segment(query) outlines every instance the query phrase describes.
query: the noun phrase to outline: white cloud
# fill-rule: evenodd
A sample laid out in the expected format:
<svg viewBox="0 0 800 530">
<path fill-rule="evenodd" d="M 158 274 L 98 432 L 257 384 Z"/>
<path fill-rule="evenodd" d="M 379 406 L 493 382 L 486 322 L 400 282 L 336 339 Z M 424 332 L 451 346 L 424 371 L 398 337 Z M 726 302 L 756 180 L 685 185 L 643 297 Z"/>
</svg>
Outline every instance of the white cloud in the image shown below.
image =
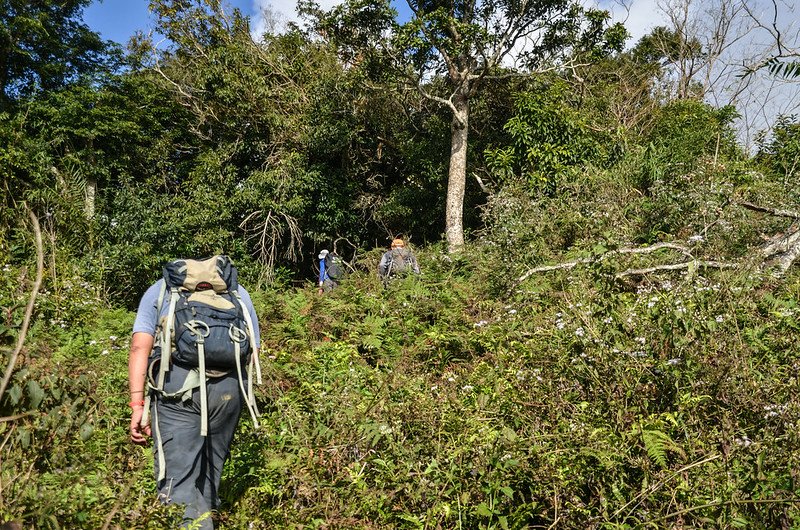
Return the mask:
<svg viewBox="0 0 800 530">
<path fill-rule="evenodd" d="M 251 32 L 254 38 L 258 38 L 266 31 L 274 31 L 278 32 L 284 29 L 288 22 L 300 23 L 300 19 L 297 14 L 297 0 L 252 0 L 252 11 L 254 14 L 251 18 Z M 324 9 L 329 9 L 342 2 L 335 0 L 317 0 L 317 3 Z"/>
</svg>

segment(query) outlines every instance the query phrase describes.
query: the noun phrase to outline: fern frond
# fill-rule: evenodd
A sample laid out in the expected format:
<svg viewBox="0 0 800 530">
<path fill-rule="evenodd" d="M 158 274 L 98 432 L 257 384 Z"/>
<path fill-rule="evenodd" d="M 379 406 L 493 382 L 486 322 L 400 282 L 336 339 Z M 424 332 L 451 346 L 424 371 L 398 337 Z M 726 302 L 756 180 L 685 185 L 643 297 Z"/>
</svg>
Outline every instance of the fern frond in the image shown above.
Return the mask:
<svg viewBox="0 0 800 530">
<path fill-rule="evenodd" d="M 685 453 L 681 447 L 664 432 L 656 429 L 642 429 L 642 438 L 644 442 L 646 451 L 651 460 L 662 467 L 667 467 L 667 451 L 675 452 L 685 457 Z"/>
</svg>

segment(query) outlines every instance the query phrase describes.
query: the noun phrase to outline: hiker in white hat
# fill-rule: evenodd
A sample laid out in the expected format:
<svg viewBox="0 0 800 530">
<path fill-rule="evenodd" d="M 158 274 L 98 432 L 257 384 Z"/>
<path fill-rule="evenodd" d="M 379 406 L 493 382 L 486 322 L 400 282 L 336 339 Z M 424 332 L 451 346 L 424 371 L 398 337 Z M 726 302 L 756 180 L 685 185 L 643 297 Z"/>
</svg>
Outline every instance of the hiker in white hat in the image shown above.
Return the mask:
<svg viewBox="0 0 800 530">
<path fill-rule="evenodd" d="M 330 252 L 326 249 L 322 249 L 318 255 L 319 263 L 319 294 L 330 291 L 338 286 L 339 282 L 344 272 L 342 260 L 335 252 Z"/>
</svg>

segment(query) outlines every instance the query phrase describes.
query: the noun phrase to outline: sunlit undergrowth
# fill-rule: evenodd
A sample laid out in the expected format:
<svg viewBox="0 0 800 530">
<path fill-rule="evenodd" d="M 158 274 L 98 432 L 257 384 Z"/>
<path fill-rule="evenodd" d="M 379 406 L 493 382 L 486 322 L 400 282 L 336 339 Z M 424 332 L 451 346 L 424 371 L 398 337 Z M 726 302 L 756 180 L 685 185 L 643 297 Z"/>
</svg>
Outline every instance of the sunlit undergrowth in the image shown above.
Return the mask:
<svg viewBox="0 0 800 530">
<path fill-rule="evenodd" d="M 491 261 L 475 246 L 453 260 L 436 248 L 421 250 L 424 274 L 383 285 L 370 273 L 354 273 L 336 290 L 320 297 L 312 286 L 255 294 L 263 322 L 265 382 L 260 398 L 265 425 L 257 432 L 246 421 L 238 433 L 224 479 L 220 528 L 532 528 L 553 526 L 560 528 L 788 528 L 798 525 L 794 471 L 798 466 L 797 305 L 800 277 L 795 273 L 778 281 L 758 272 L 697 270 L 617 282 L 610 273 L 624 266 L 614 261 L 537 274 L 499 296 L 496 283 L 474 280 L 492 276 Z M 36 349 L 50 352 L 16 375 L 9 396 L 16 408 L 37 413 L 3 424 L 3 513 L 42 528 L 99 528 L 107 521 L 124 528 L 161 528 L 175 515 L 155 505 L 149 451 L 132 448 L 127 441 L 126 352 L 131 313 L 97 307 L 94 325 L 35 332 Z"/>
<path fill-rule="evenodd" d="M 219 528 L 449 528 L 800 528 L 795 477 L 800 462 L 797 321 L 800 273 L 793 269 L 781 278 L 755 265 L 752 255 L 760 235 L 775 230 L 775 220 L 746 213 L 711 193 L 711 185 L 724 184 L 724 174 L 688 180 L 683 192 L 708 197 L 709 204 L 669 221 L 682 225 L 643 238 L 640 228 L 659 207 L 667 211 L 676 198 L 635 192 L 635 181 L 600 172 L 572 184 L 572 192 L 549 198 L 509 187 L 486 204 L 487 229 L 457 256 L 435 246 L 418 249 L 423 274 L 382 284 L 373 274 L 380 252 L 367 252 L 339 289 L 319 296 L 314 285 L 252 292 L 261 319 L 265 383 L 259 395 L 264 425 L 257 431 L 243 419 L 223 481 Z M 175 524 L 176 512 L 156 505 L 150 451 L 129 445 L 126 360 L 132 313 L 107 302 L 77 276 L 42 293 L 24 359 L 3 402 L 0 516 L 43 528 L 165 528 Z M 615 249 L 641 247 L 664 241 L 682 245 L 696 258 L 734 265 L 728 268 L 697 267 L 632 274 L 619 273 L 687 259 L 672 247 L 645 254 L 614 253 Z M 13 326 L 25 299 L 17 280 L 27 272 L 14 268 L 2 290 L 3 307 L 13 307 L 2 333 L 4 352 L 12 350 Z M 755 176 L 734 191 L 746 198 L 770 192 Z M 572 262 L 574 266 L 531 272 L 534 266 Z"/>
<path fill-rule="evenodd" d="M 334 293 L 320 297 L 305 289 L 281 294 L 275 301 L 279 321 L 267 324 L 269 381 L 265 389 L 265 427 L 259 432 L 241 430 L 226 478 L 230 507 L 224 518 L 231 527 L 401 528 L 520 528 L 527 527 L 598 528 L 730 527 L 773 528 L 798 524 L 793 471 L 798 462 L 795 299 L 800 282 L 795 275 L 778 285 L 758 275 L 744 272 L 676 275 L 632 284 L 611 283 L 601 269 L 582 269 L 531 280 L 506 299 L 491 299 L 462 272 L 442 281 L 444 268 L 432 264 L 443 258 L 432 251 L 422 256 L 428 273 L 382 288 L 368 277 L 353 277 Z M 286 326 L 296 326 L 300 314 L 304 320 L 304 336 L 286 340 Z"/>
</svg>

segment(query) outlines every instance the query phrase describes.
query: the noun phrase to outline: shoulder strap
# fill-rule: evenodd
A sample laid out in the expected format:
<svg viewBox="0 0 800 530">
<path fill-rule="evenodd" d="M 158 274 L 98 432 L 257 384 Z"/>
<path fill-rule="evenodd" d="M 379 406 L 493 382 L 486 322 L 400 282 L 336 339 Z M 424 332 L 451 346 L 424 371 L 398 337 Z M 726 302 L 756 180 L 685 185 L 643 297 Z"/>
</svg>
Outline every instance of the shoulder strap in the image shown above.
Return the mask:
<svg viewBox="0 0 800 530">
<path fill-rule="evenodd" d="M 242 309 L 244 318 L 247 326 L 247 331 L 250 337 L 252 350 L 252 358 L 255 362 L 256 377 L 258 385 L 262 384 L 262 378 L 260 364 L 258 361 L 259 351 L 258 345 L 256 344 L 254 326 L 251 316 L 247 307 L 246 308 L 237 289 L 230 292 L 237 300 Z"/>
<path fill-rule="evenodd" d="M 160 325 L 159 318 L 165 295 L 167 286 L 166 281 L 162 279 L 156 306 L 157 316 L 157 329 Z"/>
<path fill-rule="evenodd" d="M 237 289 L 230 292 L 238 302 L 242 310 L 247 327 L 247 334 L 249 335 L 252 351 L 250 362 L 248 369 L 248 387 L 246 392 L 243 386 L 241 368 L 240 363 L 236 363 L 238 377 L 244 400 L 253 421 L 255 429 L 259 428 L 258 416 L 260 416 L 255 399 L 253 388 L 253 371 L 255 371 L 257 384 L 262 385 L 262 377 L 260 363 L 258 346 L 255 340 L 255 334 L 253 322 L 248 309 L 244 304 Z M 235 342 L 238 353 L 238 342 Z"/>
<path fill-rule="evenodd" d="M 172 349 L 171 344 L 173 331 L 175 308 L 180 295 L 176 287 L 170 288 L 169 309 L 164 323 L 164 327 L 161 331 L 161 361 L 159 367 L 159 374 L 157 384 L 157 390 L 163 390 L 164 380 L 169 368 Z"/>
</svg>

